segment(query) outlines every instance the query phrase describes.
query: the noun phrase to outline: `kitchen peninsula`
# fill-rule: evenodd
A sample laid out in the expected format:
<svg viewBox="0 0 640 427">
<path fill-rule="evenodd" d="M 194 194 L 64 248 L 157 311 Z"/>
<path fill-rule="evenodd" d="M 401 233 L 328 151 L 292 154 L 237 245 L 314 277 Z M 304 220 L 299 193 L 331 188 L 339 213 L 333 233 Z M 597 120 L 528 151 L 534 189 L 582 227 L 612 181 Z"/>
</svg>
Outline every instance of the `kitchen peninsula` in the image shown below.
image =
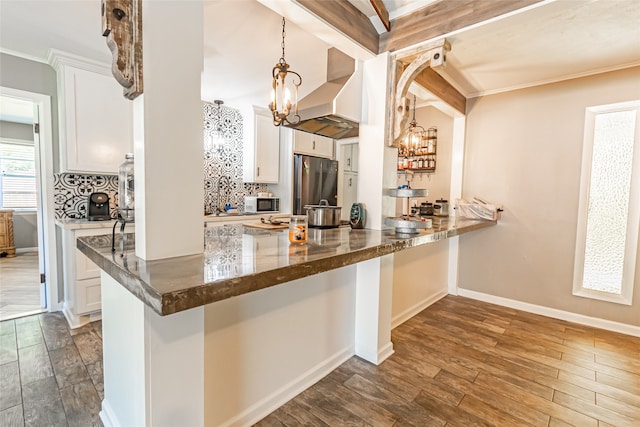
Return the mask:
<svg viewBox="0 0 640 427">
<path fill-rule="evenodd" d="M 452 218 L 435 218 L 433 228 L 407 238 L 398 238 L 392 230 L 310 229 L 308 244 L 290 246 L 286 232 L 253 229 L 240 225 L 228 225 L 204 229 L 204 254 L 148 261 L 135 257 L 132 234 L 125 248 L 112 253 L 111 236 L 89 236 L 78 239 L 77 247 L 102 269 L 105 389 L 102 416 L 113 425 L 144 424 L 145 417 L 163 421 L 152 425 L 242 425 L 255 422 L 358 352 L 357 340 L 387 341 L 386 357 L 392 353 L 389 336 L 380 338 L 376 323 L 358 321 L 364 311 L 378 317 L 381 302 L 361 295 L 356 285 L 360 271 L 355 267 L 364 266 L 373 259 L 495 225 L 497 222 Z"/>
</svg>

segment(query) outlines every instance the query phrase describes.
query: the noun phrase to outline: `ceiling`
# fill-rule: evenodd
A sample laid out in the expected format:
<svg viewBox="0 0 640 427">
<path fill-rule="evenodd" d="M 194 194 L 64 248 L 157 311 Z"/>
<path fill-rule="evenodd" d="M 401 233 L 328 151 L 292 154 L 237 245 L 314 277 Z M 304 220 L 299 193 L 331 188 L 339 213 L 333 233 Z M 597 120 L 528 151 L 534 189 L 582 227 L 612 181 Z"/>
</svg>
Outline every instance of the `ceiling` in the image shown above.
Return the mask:
<svg viewBox="0 0 640 427">
<path fill-rule="evenodd" d="M 640 2 L 635 0 L 559 0 L 542 2 L 525 12 L 447 35 L 452 47 L 443 76 L 465 96 L 471 97 L 560 80 L 640 64 Z M 205 0 L 204 13 L 205 28 L 204 63 L 202 94 L 204 100 L 222 99 L 233 107 L 233 100 L 262 96 L 268 102 L 271 69 L 281 56 L 281 16 L 262 4 L 269 1 L 241 0 Z M 23 56 L 45 61 L 50 47 L 106 63 L 110 62 L 110 55 L 100 31 L 100 0 L 0 0 L 0 48 L 6 52 L 18 52 Z M 303 76 L 302 96 L 316 88 L 325 77 L 327 43 L 296 25 L 292 19 L 286 26 L 286 58 L 291 67 Z M 392 19 L 430 4 L 434 0 L 383 0 Z M 384 30 L 368 0 L 348 0 L 370 18 L 379 33 Z"/>
</svg>

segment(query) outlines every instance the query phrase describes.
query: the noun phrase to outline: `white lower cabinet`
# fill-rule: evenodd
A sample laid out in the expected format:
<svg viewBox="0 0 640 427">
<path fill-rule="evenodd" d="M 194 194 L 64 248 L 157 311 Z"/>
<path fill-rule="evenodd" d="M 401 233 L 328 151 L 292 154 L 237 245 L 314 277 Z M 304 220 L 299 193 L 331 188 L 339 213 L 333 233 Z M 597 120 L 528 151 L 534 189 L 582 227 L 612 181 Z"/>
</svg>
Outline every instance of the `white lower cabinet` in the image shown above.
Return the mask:
<svg viewBox="0 0 640 427">
<path fill-rule="evenodd" d="M 109 240 L 113 229 L 109 227 L 99 228 L 62 229 L 64 292 L 64 306 L 63 311 L 71 327 L 76 328 L 89 322 L 100 318 L 101 304 L 101 293 L 100 268 L 76 248 L 76 241 L 78 237 L 102 235 L 108 235 Z M 126 232 L 134 232 L 134 225 L 127 225 Z M 120 232 L 118 226 L 116 232 Z"/>
</svg>

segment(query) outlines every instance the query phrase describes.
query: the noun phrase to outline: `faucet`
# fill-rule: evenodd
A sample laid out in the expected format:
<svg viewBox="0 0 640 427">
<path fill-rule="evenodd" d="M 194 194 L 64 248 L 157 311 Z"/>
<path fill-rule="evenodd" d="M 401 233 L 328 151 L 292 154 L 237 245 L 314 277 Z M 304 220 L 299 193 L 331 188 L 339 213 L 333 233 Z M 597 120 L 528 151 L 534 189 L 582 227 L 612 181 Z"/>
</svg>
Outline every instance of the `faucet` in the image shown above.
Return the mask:
<svg viewBox="0 0 640 427">
<path fill-rule="evenodd" d="M 217 199 L 216 204 L 215 215 L 218 216 L 225 211 L 223 206 L 221 209 L 221 189 L 223 188 L 222 183 L 223 179 L 226 183 L 226 188 L 230 191 L 231 184 L 230 177 L 222 175 L 218 178 L 217 191 Z M 228 204 L 228 195 L 225 201 L 225 205 Z"/>
</svg>

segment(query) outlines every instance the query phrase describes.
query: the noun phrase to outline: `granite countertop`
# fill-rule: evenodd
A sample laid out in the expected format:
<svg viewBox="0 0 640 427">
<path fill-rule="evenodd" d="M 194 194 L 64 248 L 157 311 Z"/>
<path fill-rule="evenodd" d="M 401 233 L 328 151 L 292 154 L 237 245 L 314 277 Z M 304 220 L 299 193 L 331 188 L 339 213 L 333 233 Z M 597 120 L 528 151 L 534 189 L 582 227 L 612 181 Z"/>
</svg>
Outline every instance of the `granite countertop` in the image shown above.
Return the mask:
<svg viewBox="0 0 640 427">
<path fill-rule="evenodd" d="M 86 219 L 56 219 L 55 224 L 59 227 L 66 230 L 89 229 L 112 228 L 116 220 L 90 221 Z M 290 214 L 285 213 L 263 214 L 244 214 L 221 215 L 222 216 L 210 215 L 204 215 L 204 223 L 227 222 L 249 222 L 260 221 L 261 216 L 267 218 L 270 216 L 287 218 Z"/>
<path fill-rule="evenodd" d="M 261 230 L 233 224 L 204 229 L 204 253 L 158 260 L 145 261 L 134 255 L 134 235 L 130 233 L 124 235 L 124 251 L 111 252 L 111 235 L 80 237 L 77 241 L 77 247 L 101 268 L 160 315 L 167 315 L 345 266 L 494 225 L 495 221 L 473 220 L 453 217 L 449 218 L 434 218 L 433 227 L 412 237 L 400 238 L 391 230 L 385 231 L 364 229 L 358 230 L 345 227 L 330 229 L 309 229 L 308 242 L 302 245 L 289 243 L 287 230 Z M 121 235 L 116 235 L 116 248 L 121 248 Z"/>
</svg>

